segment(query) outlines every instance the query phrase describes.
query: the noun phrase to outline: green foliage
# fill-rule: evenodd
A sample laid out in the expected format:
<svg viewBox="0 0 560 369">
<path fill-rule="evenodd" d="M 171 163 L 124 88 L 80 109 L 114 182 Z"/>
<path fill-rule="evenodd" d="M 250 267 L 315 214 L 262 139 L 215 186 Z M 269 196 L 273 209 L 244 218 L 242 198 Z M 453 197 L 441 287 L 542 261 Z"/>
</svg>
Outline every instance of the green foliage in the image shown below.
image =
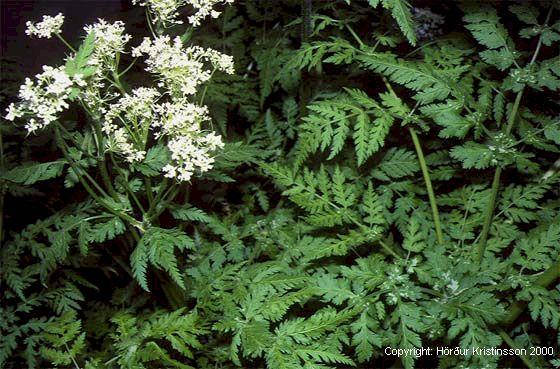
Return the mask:
<svg viewBox="0 0 560 369">
<path fill-rule="evenodd" d="M 3 123 L 0 168 L 0 303 L 0 368 L 152 369 L 157 368 L 368 368 L 372 367 L 439 368 L 557 367 L 560 363 L 553 357 L 481 356 L 387 356 L 386 347 L 410 350 L 429 347 L 551 347 L 559 351 L 560 171 L 560 122 L 556 96 L 560 85 L 558 46 L 560 32 L 559 9 L 552 2 L 429 4 L 434 14 L 445 10 L 443 27 L 430 36 L 418 2 L 401 0 L 346 1 L 342 2 L 249 0 L 222 7 L 219 19 L 205 19 L 204 30 L 165 26 L 151 18 L 152 32 L 190 40 L 234 56 L 236 75 L 217 72 L 192 98 L 207 106 L 212 120 L 199 122 L 203 130 L 215 129 L 227 141 L 213 156 L 212 169 L 179 183 L 161 172 L 174 154 L 156 138 L 147 140 L 143 159 L 130 164 L 105 149 L 106 137 L 98 135 L 105 119 L 83 100 L 48 129 L 24 139 L 19 126 Z M 98 44 L 92 31 L 66 60 L 64 70 L 70 76 L 97 78 L 98 68 L 115 68 L 102 77 L 110 92 L 103 99 L 148 83 L 141 64 L 123 52 L 113 59 L 93 62 Z M 487 218 L 488 234 L 480 260 L 477 256 Z M 443 231 L 440 240 L 435 222 L 434 206 Z"/>
<path fill-rule="evenodd" d="M 29 185 L 38 182 L 54 178 L 60 176 L 64 168 L 65 162 L 61 160 L 61 161 L 42 163 L 27 163 L 14 168 L 1 174 L 1 179 L 21 184 Z"/>
<path fill-rule="evenodd" d="M 311 114 L 304 118 L 304 123 L 300 127 L 300 133 L 297 150 L 298 164 L 303 162 L 309 155 L 320 150 L 330 149 L 328 160 L 332 159 L 343 150 L 347 137 L 351 136 L 354 144 L 358 165 L 362 165 L 367 159 L 381 148 L 394 120 L 392 116 L 381 108 L 377 102 L 369 97 L 362 91 L 355 89 L 347 89 L 345 95 L 339 95 L 331 99 L 318 102 L 307 107 Z"/>
</svg>

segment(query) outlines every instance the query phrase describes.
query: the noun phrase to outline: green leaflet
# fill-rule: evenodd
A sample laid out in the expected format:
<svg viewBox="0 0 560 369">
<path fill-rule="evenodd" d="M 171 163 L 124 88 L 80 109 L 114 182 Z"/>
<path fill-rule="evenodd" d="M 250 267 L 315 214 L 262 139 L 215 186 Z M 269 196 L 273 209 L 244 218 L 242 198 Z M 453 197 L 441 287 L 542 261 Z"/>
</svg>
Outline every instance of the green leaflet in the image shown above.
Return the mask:
<svg viewBox="0 0 560 369">
<path fill-rule="evenodd" d="M 194 246 L 192 239 L 182 232 L 175 229 L 165 229 L 154 227 L 150 227 L 142 237 L 140 241 L 131 255 L 131 264 L 134 276 L 143 289 L 149 290 L 146 276 L 148 264 L 151 264 L 159 269 L 165 270 L 178 285 L 184 288 L 184 281 L 178 267 L 177 258 L 175 255 L 175 247 L 180 251 L 187 249 L 192 249 Z"/>
<path fill-rule="evenodd" d="M 61 175 L 66 162 L 62 160 L 58 161 L 43 163 L 29 163 L 16 167 L 1 174 L 0 178 L 17 183 L 28 185 L 38 182 L 54 178 Z"/>
<path fill-rule="evenodd" d="M 354 89 L 347 89 L 345 95 L 340 95 L 333 99 L 317 102 L 307 108 L 313 113 L 304 118 L 304 122 L 300 128 L 301 132 L 298 142 L 296 164 L 301 164 L 309 155 L 321 150 L 331 149 L 328 159 L 332 159 L 343 150 L 347 138 L 351 135 L 354 145 L 358 165 L 362 165 L 366 160 L 383 146 L 384 140 L 394 120 L 390 114 L 380 107 L 378 103 L 369 97 L 362 91 Z"/>
</svg>

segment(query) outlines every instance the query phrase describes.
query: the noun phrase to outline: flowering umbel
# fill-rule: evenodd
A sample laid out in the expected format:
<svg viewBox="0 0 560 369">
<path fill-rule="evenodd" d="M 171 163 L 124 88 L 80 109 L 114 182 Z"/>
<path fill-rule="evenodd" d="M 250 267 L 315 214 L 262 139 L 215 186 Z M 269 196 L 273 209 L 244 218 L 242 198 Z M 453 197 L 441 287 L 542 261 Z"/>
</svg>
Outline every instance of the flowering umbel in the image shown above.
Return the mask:
<svg viewBox="0 0 560 369">
<path fill-rule="evenodd" d="M 189 5 L 194 9 L 194 13 L 188 17 L 188 21 L 192 26 L 196 27 L 200 25 L 202 20 L 207 17 L 217 18 L 221 13 L 214 9 L 215 5 L 222 3 L 232 4 L 234 0 L 133 0 L 133 4 L 138 4 L 147 8 L 152 15 L 154 21 L 159 22 L 165 27 L 183 23 L 183 21 L 179 19 L 179 8 Z"/>
<path fill-rule="evenodd" d="M 60 13 L 55 16 L 44 15 L 42 21 L 36 24 L 30 21 L 26 22 L 27 29 L 25 31 L 27 35 L 32 36 L 36 36 L 39 38 L 51 38 L 53 34 L 59 34 L 64 21 L 64 17 L 62 13 Z"/>
<path fill-rule="evenodd" d="M 155 87 L 126 88 L 119 80 L 124 73 L 119 71 L 120 56 L 127 53 L 127 45 L 131 38 L 125 31 L 125 24 L 120 21 L 112 23 L 99 19 L 95 24 L 84 27 L 87 37 L 81 48 L 69 57 L 66 66 L 57 67 L 43 66 L 43 73 L 37 75 L 35 81 L 28 78 L 20 88 L 19 97 L 21 101 L 8 107 L 6 119 L 27 118 L 26 129 L 31 133 L 58 121 L 62 112 L 69 108 L 69 102 L 76 101 L 89 113 L 100 148 L 121 157 L 129 164 L 143 162 L 151 146 L 164 144 L 171 160 L 160 168 L 165 177 L 175 178 L 179 181 L 189 181 L 195 173 L 202 173 L 212 169 L 214 162 L 214 151 L 224 147 L 221 137 L 204 127 L 210 120 L 208 108 L 200 101 L 192 102 L 201 84 L 206 83 L 217 70 L 230 74 L 234 73 L 232 58 L 215 50 L 195 46 L 185 45 L 179 37 L 172 39 L 164 34 L 145 39 L 130 53 L 135 58 L 145 56 L 145 71 L 157 79 Z M 197 11 L 188 22 L 197 26 L 203 17 L 219 15 L 212 7 L 222 1 L 176 0 L 141 1 L 154 13 L 158 21 L 177 23 L 177 8 L 189 4 Z M 61 14 L 54 17 L 44 16 L 42 22 L 35 24 L 28 22 L 28 34 L 40 37 L 48 37 L 59 32 L 65 16 Z"/>
<path fill-rule="evenodd" d="M 58 118 L 58 114 L 68 108 L 68 100 L 73 87 L 80 87 L 86 84 L 79 74 L 72 77 L 68 76 L 62 67 L 56 68 L 48 66 L 43 66 L 43 73 L 36 74 L 36 81 L 26 78 L 25 83 L 20 87 L 19 96 L 21 102 L 17 105 L 12 102 L 7 109 L 6 119 L 12 121 L 16 118 L 22 117 L 26 115 L 30 116 L 25 126 L 28 132 L 33 132 L 40 128 L 44 128 Z"/>
</svg>

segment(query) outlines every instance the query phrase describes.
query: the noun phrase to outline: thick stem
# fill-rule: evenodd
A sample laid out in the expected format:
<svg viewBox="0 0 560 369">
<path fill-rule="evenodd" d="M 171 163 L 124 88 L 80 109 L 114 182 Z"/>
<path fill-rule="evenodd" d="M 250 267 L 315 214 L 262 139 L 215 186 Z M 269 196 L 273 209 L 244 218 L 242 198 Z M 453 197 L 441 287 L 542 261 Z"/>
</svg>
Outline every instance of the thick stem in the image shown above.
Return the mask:
<svg viewBox="0 0 560 369">
<path fill-rule="evenodd" d="M 512 349 L 519 349 L 518 345 L 514 342 L 511 338 L 504 330 L 500 330 L 499 333 L 502 338 Z M 529 356 L 520 354 L 519 356 L 520 358 L 526 366 L 530 369 L 538 369 L 539 367 L 540 366 L 534 364 L 531 360 Z"/>
<path fill-rule="evenodd" d="M 417 134 L 413 128 L 408 128 L 413 141 L 423 175 L 428 195 L 433 217 L 436 233 L 437 240 L 440 245 L 443 244 L 443 236 L 439 214 L 436 199 L 428 169 L 422 149 Z"/>
</svg>

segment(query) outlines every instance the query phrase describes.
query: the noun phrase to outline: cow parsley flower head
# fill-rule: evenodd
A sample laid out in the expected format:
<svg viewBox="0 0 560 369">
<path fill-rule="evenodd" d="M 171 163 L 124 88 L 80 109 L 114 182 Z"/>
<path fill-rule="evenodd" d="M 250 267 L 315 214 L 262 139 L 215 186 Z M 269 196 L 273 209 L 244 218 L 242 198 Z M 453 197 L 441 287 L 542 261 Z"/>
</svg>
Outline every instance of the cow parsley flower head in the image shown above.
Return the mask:
<svg viewBox="0 0 560 369">
<path fill-rule="evenodd" d="M 132 39 L 130 35 L 125 33 L 125 24 L 121 21 L 117 21 L 113 23 L 109 23 L 102 19 L 98 19 L 98 21 L 92 25 L 85 26 L 84 29 L 88 34 L 93 32 L 95 39 L 93 52 L 88 62 L 90 66 L 95 66 L 98 73 L 102 73 L 103 70 L 108 68 L 113 69 L 116 57 L 118 53 L 124 53 L 126 44 Z"/>
<path fill-rule="evenodd" d="M 153 18 L 154 22 L 161 22 L 165 27 L 172 25 L 177 24 L 181 24 L 184 22 L 178 19 L 179 15 L 178 10 L 181 7 L 185 5 L 185 0 L 132 0 L 133 4 L 142 6 L 147 7 Z"/>
<path fill-rule="evenodd" d="M 112 122 L 115 120 L 120 119 L 132 122 L 139 128 L 149 127 L 153 117 L 153 110 L 152 105 L 154 105 L 160 94 L 157 90 L 153 88 L 140 87 L 133 90 L 130 94 L 126 94 L 115 103 L 110 105 L 105 117 L 105 121 Z"/>
<path fill-rule="evenodd" d="M 145 136 L 139 133 L 148 131 L 154 115 L 152 107 L 160 95 L 156 89 L 141 87 L 133 90 L 131 94 L 127 94 L 122 97 L 115 103 L 110 105 L 108 110 L 105 115 L 105 119 L 102 126 L 102 130 L 108 138 L 106 150 L 119 153 L 125 157 L 128 162 L 142 161 L 145 156 L 145 151 L 136 147 L 144 148 L 146 143 L 133 139 L 133 135 L 128 132 L 138 133 L 140 137 Z"/>
<path fill-rule="evenodd" d="M 149 11 L 152 15 L 154 21 L 162 23 L 165 27 L 183 23 L 183 21 L 179 19 L 179 8 L 189 5 L 195 10 L 194 14 L 188 17 L 188 21 L 192 26 L 196 27 L 200 25 L 202 20 L 207 17 L 217 18 L 221 13 L 214 9 L 215 4 L 225 3 L 229 4 L 233 3 L 233 0 L 132 0 L 133 4 L 137 4 L 148 8 Z"/>
<path fill-rule="evenodd" d="M 117 21 L 113 23 L 109 23 L 100 18 L 97 22 L 92 25 L 85 26 L 84 29 L 87 33 L 94 32 L 95 38 L 95 53 L 104 55 L 124 52 L 125 44 L 131 39 L 130 35 L 125 33 L 125 24 L 121 21 Z"/>
<path fill-rule="evenodd" d="M 213 151 L 224 146 L 220 136 L 213 133 L 204 134 L 200 132 L 196 134 L 187 134 L 175 137 L 170 139 L 167 146 L 171 153 L 172 162 L 161 169 L 165 172 L 165 177 L 171 178 L 175 178 L 180 181 L 189 181 L 196 170 L 201 173 L 210 170 L 213 166 L 214 160 Z"/>
<path fill-rule="evenodd" d="M 30 133 L 45 127 L 58 118 L 59 113 L 68 108 L 68 101 L 72 87 L 81 87 L 85 83 L 79 74 L 72 77 L 66 74 L 63 67 L 54 68 L 49 66 L 43 66 L 43 72 L 36 75 L 36 81 L 26 78 L 25 82 L 20 88 L 19 93 L 20 103 L 10 105 L 7 110 L 6 119 L 12 121 L 17 118 L 27 115 L 31 116 L 25 127 Z"/>
<path fill-rule="evenodd" d="M 59 34 L 64 21 L 64 16 L 61 12 L 55 16 L 44 15 L 41 22 L 35 23 L 30 21 L 26 22 L 27 28 L 25 32 L 28 36 L 36 36 L 39 38 L 51 38 L 53 34 Z"/>
<path fill-rule="evenodd" d="M 210 120 L 209 112 L 207 107 L 186 102 L 176 103 L 167 102 L 160 105 L 155 106 L 154 109 L 158 114 L 159 118 L 152 123 L 152 127 L 156 127 L 160 128 L 160 132 L 156 133 L 156 135 L 166 135 L 171 136 L 175 135 L 190 134 L 199 131 L 202 123 Z"/>
<path fill-rule="evenodd" d="M 141 44 L 137 47 L 133 48 L 132 55 L 136 57 L 143 55 L 147 55 L 146 64 L 147 64 L 146 71 L 160 75 L 165 86 L 175 95 L 182 96 L 195 94 L 198 86 L 210 79 L 213 71 L 209 67 L 231 74 L 234 72 L 232 57 L 211 49 L 206 49 L 196 46 L 192 46 L 185 48 L 179 36 L 172 40 L 167 35 L 158 37 L 154 39 L 145 38 Z"/>
<path fill-rule="evenodd" d="M 214 6 L 219 3 L 225 3 L 229 4 L 233 3 L 233 0 L 188 0 L 187 2 L 197 11 L 188 18 L 189 23 L 194 27 L 200 26 L 202 20 L 209 16 L 213 18 L 217 18 L 221 13 L 215 10 L 214 11 Z"/>
</svg>

